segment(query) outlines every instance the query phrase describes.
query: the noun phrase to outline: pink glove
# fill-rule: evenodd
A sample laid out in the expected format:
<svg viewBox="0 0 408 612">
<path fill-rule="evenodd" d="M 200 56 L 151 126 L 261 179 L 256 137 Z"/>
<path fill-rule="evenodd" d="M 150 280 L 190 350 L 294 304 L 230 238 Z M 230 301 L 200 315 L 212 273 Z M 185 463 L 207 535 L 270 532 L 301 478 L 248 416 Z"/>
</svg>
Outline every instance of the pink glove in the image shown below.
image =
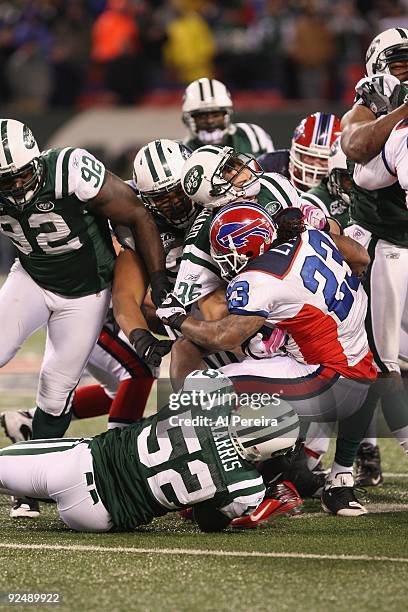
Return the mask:
<svg viewBox="0 0 408 612">
<path fill-rule="evenodd" d="M 326 226 L 327 219 L 324 213 L 318 207 L 311 204 L 305 203 L 301 203 L 299 207 L 303 214 L 305 221 L 310 225 L 317 229 L 321 230 Z"/>
<path fill-rule="evenodd" d="M 266 358 L 279 351 L 280 348 L 284 345 L 286 338 L 286 333 L 280 329 L 275 327 L 271 333 L 269 340 L 264 340 L 263 335 L 260 331 L 253 337 L 250 340 L 245 346 L 242 346 L 244 353 L 254 359 L 259 359 Z"/>
<path fill-rule="evenodd" d="M 268 354 L 272 354 L 276 352 L 284 345 L 286 337 L 286 332 L 276 327 L 275 327 L 272 332 L 268 340 L 262 340 L 263 343 Z"/>
</svg>

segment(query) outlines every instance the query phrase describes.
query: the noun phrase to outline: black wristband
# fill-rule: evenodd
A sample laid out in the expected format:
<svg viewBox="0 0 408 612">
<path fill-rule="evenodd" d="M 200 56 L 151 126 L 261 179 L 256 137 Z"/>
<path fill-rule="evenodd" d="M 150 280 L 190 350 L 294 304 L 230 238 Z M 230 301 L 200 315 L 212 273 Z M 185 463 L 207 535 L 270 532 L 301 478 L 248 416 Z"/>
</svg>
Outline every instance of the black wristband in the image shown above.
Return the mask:
<svg viewBox="0 0 408 612">
<path fill-rule="evenodd" d="M 181 326 L 183 322 L 184 322 L 188 315 L 180 313 L 179 314 L 175 314 L 168 318 L 167 321 L 168 321 L 167 325 L 173 329 L 180 331 L 181 331 Z"/>
<path fill-rule="evenodd" d="M 152 294 L 152 300 L 156 307 L 160 306 L 160 305 L 165 298 L 167 294 L 171 289 L 171 285 L 169 281 L 165 270 L 160 270 L 152 273 L 151 272 L 150 279 Z"/>
</svg>

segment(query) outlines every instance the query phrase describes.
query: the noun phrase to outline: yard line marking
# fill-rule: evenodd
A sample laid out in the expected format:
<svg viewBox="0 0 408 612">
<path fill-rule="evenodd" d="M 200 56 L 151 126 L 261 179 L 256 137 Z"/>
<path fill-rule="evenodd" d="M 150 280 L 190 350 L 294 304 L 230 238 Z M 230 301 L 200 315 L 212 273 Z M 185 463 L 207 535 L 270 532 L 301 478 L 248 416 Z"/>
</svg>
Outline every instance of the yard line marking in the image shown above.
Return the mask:
<svg viewBox="0 0 408 612">
<path fill-rule="evenodd" d="M 383 472 L 383 476 L 387 478 L 408 478 L 408 472 L 404 473 L 385 472 Z"/>
<path fill-rule="evenodd" d="M 356 561 L 373 561 L 399 563 L 408 563 L 408 557 L 392 557 L 382 556 L 326 554 L 278 552 L 242 551 L 227 551 L 196 549 L 187 549 L 177 548 L 173 549 L 122 547 L 123 546 L 115 547 L 88 545 L 59 545 L 37 544 L 0 543 L 0 548 L 7 549 L 34 550 L 40 550 L 44 552 L 53 551 L 99 552 L 145 554 L 198 556 L 235 557 L 272 558 L 278 558 L 287 559 L 287 558 L 315 560 Z"/>
</svg>

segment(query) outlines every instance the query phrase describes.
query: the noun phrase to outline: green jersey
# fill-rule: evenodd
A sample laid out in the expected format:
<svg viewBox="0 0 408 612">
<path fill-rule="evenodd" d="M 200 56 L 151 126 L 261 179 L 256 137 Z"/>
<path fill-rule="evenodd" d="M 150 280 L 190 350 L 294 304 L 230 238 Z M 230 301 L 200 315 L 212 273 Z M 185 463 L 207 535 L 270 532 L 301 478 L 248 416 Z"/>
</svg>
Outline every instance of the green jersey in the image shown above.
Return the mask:
<svg viewBox="0 0 408 612">
<path fill-rule="evenodd" d="M 408 213 L 406 203 L 406 194 L 397 181 L 390 186 L 379 189 L 370 190 L 360 187 L 353 181 L 351 200 L 350 213 L 352 222 L 361 226 L 370 232 L 376 237 L 397 245 L 404 247 L 408 247 Z M 348 159 L 349 170 L 352 177 L 355 164 Z"/>
<path fill-rule="evenodd" d="M 274 151 L 274 147 L 270 136 L 259 125 L 244 123 L 237 123 L 230 126 L 230 131 L 221 144 L 225 146 L 233 147 L 235 151 L 256 156 L 256 157 L 265 153 Z M 201 141 L 197 138 L 192 138 L 184 140 L 184 144 L 189 147 L 193 151 L 206 144 Z"/>
<path fill-rule="evenodd" d="M 198 215 L 193 223 L 184 243 L 183 254 L 175 285 L 174 292 L 180 301 L 186 306 L 195 302 L 211 293 L 220 286 L 224 284 L 218 265 L 213 259 L 211 255 L 209 236 L 209 231 L 214 212 L 206 208 L 202 213 Z M 300 197 L 296 189 L 288 179 L 278 173 L 266 173 L 260 179 L 261 187 L 256 199 L 257 203 L 267 209 L 272 215 L 282 208 L 299 205 Z"/>
<path fill-rule="evenodd" d="M 265 490 L 262 478 L 254 467 L 238 455 L 227 432 L 226 421 L 230 413 L 230 407 L 220 407 L 213 409 L 211 413 L 193 403 L 188 407 L 179 407 L 176 411 L 167 406 L 154 415 L 126 428 L 115 428 L 93 438 L 90 442 L 97 491 L 111 516 L 114 527 L 120 530 L 129 530 L 150 522 L 155 517 L 205 501 L 231 519 L 253 511 L 263 499 Z"/>
<path fill-rule="evenodd" d="M 66 148 L 46 150 L 40 155 L 44 166 L 44 181 L 40 190 L 30 203 L 22 211 L 5 200 L 0 202 L 0 231 L 9 237 L 19 251 L 18 256 L 23 267 L 35 282 L 43 288 L 68 297 L 77 297 L 97 293 L 109 285 L 112 279 L 114 262 L 115 257 L 107 219 L 92 214 L 87 208 L 87 202 L 98 194 L 104 182 L 105 168 L 93 155 L 82 149 Z"/>
<path fill-rule="evenodd" d="M 327 181 L 325 178 L 319 185 L 302 194 L 302 202 L 306 202 L 318 207 L 324 212 L 326 216 L 335 220 L 339 225 L 342 230 L 350 224 L 350 215 L 349 206 L 340 198 L 331 194 L 330 193 L 327 186 Z"/>
</svg>

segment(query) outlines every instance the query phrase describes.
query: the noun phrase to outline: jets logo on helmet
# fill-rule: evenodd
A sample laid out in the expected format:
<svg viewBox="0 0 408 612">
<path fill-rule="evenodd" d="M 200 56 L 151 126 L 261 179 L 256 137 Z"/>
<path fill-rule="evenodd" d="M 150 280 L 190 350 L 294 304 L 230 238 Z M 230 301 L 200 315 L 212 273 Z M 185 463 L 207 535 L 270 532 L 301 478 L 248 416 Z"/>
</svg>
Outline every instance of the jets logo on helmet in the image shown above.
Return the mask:
<svg viewBox="0 0 408 612">
<path fill-rule="evenodd" d="M 32 133 L 30 129 L 25 124 L 23 131 L 23 141 L 27 149 L 32 149 L 36 146 L 36 142 Z"/>
<path fill-rule="evenodd" d="M 247 237 L 251 235 L 255 236 L 259 236 L 264 239 L 265 244 L 269 244 L 270 237 L 268 225 L 265 219 L 258 218 L 251 222 L 246 224 L 228 223 L 221 227 L 216 237 L 217 242 L 224 248 L 228 248 L 233 244 L 236 248 L 245 247 L 248 243 Z"/>
<path fill-rule="evenodd" d="M 204 168 L 200 165 L 195 165 L 189 170 L 184 177 L 183 182 L 183 188 L 186 194 L 190 196 L 196 194 L 201 184 L 204 171 Z"/>
<path fill-rule="evenodd" d="M 250 202 L 237 202 L 222 208 L 214 218 L 210 227 L 210 244 L 212 257 L 220 267 L 222 277 L 229 280 L 235 276 L 245 267 L 249 260 L 261 255 L 270 247 L 277 234 L 276 227 L 272 218 L 262 207 Z"/>
</svg>

